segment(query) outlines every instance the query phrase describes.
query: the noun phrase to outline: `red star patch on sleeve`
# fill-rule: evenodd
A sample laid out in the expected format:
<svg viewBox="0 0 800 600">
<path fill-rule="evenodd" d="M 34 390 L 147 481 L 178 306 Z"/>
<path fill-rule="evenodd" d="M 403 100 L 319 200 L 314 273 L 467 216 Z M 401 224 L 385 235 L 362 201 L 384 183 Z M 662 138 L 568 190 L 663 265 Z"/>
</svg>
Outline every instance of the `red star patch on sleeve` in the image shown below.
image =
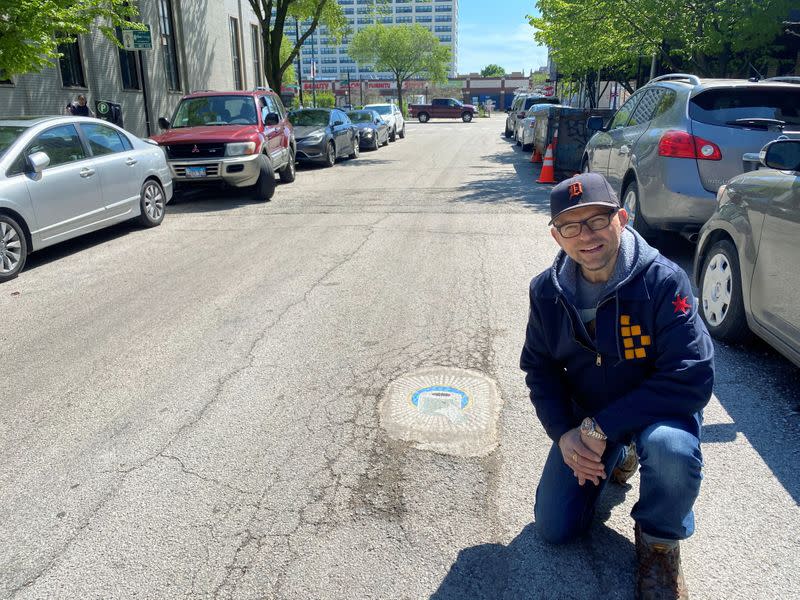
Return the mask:
<svg viewBox="0 0 800 600">
<path fill-rule="evenodd" d="M 679 293 L 676 295 L 676 299 L 671 303 L 675 306 L 674 313 L 679 313 L 686 314 L 691 307 L 690 303 L 688 302 L 689 296 L 683 297 L 682 298 Z"/>
</svg>

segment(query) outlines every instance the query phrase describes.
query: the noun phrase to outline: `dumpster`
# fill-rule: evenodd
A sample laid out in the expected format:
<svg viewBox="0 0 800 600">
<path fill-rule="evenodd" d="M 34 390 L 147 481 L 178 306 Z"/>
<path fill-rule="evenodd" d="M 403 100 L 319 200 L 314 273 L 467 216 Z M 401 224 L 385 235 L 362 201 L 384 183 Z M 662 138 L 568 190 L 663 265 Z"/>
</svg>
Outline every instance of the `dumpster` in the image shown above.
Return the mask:
<svg viewBox="0 0 800 600">
<path fill-rule="evenodd" d="M 95 101 L 95 112 L 98 118 L 108 121 L 120 127 L 123 127 L 123 122 L 121 108 L 121 104 L 101 100 Z"/>
<path fill-rule="evenodd" d="M 554 170 L 556 179 L 561 180 L 569 177 L 581 170 L 581 161 L 586 144 L 593 133 L 586 129 L 586 122 L 589 116 L 600 116 L 607 120 L 616 112 L 611 109 L 594 109 L 574 108 L 563 106 L 551 106 L 540 109 L 534 113 L 536 120 L 534 132 L 534 147 L 544 155 L 547 147 L 552 142 L 556 128 L 558 132 L 558 141 L 554 149 Z"/>
</svg>

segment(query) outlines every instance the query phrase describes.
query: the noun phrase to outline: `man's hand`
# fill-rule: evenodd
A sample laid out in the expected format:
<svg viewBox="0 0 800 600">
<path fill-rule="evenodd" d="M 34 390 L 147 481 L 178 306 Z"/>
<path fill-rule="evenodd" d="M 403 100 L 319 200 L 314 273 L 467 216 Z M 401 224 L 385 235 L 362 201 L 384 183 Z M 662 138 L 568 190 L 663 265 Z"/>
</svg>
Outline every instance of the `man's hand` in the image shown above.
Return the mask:
<svg viewBox="0 0 800 600">
<path fill-rule="evenodd" d="M 560 439 L 558 444 L 564 461 L 573 471 L 581 487 L 588 480 L 599 486 L 600 479 L 605 479 L 606 475 L 602 461 L 602 454 L 605 449 L 606 442 L 602 440 L 595 440 L 581 435 L 580 428 L 576 427 L 565 433 Z"/>
</svg>

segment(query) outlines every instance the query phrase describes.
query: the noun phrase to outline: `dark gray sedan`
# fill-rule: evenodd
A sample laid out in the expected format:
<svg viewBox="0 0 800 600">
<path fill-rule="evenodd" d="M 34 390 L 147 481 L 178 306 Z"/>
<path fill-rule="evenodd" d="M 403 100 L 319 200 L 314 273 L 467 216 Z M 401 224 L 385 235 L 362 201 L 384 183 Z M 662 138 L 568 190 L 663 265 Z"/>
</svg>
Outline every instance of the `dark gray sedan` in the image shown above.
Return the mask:
<svg viewBox="0 0 800 600">
<path fill-rule="evenodd" d="M 296 159 L 300 162 L 308 162 L 321 164 L 327 167 L 333 166 L 338 157 L 347 157 L 353 159 L 359 156 L 360 147 L 358 131 L 344 112 L 338 109 L 322 108 L 308 108 L 292 111 L 289 115 L 289 119 L 293 126 L 296 142 Z"/>
<path fill-rule="evenodd" d="M 376 150 L 381 146 L 389 145 L 390 129 L 388 124 L 375 110 L 358 110 L 348 112 L 347 115 L 359 132 L 360 145 L 362 149 L 369 149 Z"/>
<path fill-rule="evenodd" d="M 800 294 L 800 140 L 781 139 L 767 144 L 761 152 L 761 162 L 766 168 L 746 173 L 733 178 L 718 191 L 716 210 L 701 230 L 694 262 L 694 275 L 700 289 L 700 313 L 712 335 L 726 342 L 741 342 L 753 331 L 800 367 L 800 303 L 796 300 Z"/>
</svg>

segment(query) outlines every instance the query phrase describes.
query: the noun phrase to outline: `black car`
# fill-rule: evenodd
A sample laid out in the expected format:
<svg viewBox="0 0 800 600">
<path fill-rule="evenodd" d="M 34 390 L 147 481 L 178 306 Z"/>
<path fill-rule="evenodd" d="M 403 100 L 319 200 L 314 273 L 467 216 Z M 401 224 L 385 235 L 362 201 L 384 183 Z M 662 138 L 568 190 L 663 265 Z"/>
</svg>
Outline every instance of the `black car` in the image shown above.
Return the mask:
<svg viewBox="0 0 800 600">
<path fill-rule="evenodd" d="M 376 111 L 366 109 L 364 110 L 351 111 L 346 114 L 351 120 L 354 126 L 358 128 L 360 139 L 360 145 L 362 149 L 371 149 L 376 150 L 381 146 L 388 145 L 390 133 L 388 123 L 382 119 Z"/>
<path fill-rule="evenodd" d="M 297 149 L 296 154 L 297 160 L 301 162 L 309 162 L 321 164 L 327 167 L 333 166 L 338 157 L 357 158 L 360 150 L 358 130 L 343 111 L 333 108 L 307 108 L 293 111 L 289 114 L 289 119 L 294 128 Z"/>
</svg>

